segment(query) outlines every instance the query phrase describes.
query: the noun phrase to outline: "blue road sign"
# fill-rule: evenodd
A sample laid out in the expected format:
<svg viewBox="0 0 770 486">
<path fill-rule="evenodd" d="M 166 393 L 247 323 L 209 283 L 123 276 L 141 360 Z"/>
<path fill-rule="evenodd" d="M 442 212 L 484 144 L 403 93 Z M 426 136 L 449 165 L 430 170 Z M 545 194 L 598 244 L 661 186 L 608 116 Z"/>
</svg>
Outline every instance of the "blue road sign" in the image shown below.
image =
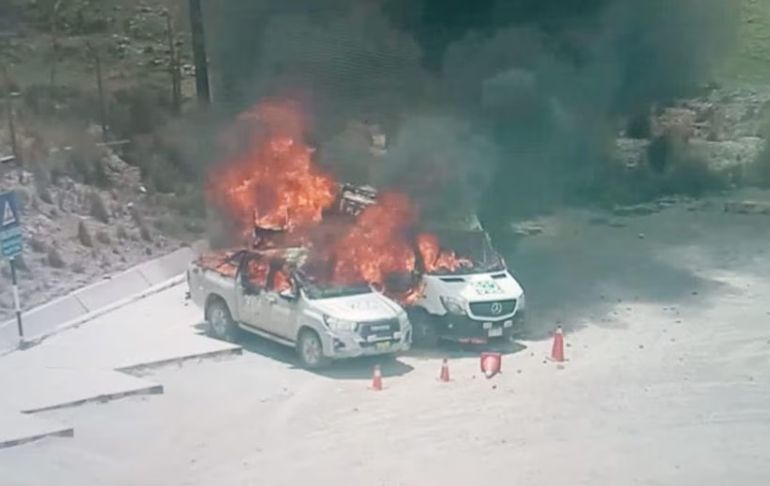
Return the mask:
<svg viewBox="0 0 770 486">
<path fill-rule="evenodd" d="M 22 233 L 20 225 L 21 221 L 16 196 L 13 192 L 0 193 L 0 247 L 2 250 L 2 255 L 7 258 L 12 258 L 22 253 Z"/>
</svg>

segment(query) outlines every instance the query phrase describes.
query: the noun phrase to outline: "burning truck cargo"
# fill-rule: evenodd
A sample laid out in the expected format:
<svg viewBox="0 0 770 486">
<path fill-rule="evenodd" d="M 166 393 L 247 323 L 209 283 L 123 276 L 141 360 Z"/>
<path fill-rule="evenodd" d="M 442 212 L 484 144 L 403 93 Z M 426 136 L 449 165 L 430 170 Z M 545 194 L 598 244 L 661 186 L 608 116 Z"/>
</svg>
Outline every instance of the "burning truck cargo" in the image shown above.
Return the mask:
<svg viewBox="0 0 770 486">
<path fill-rule="evenodd" d="M 345 288 L 366 285 L 406 307 L 415 325 L 415 339 L 430 345 L 440 338 L 479 342 L 512 334 L 515 321 L 524 314 L 523 290 L 507 270 L 504 261 L 494 250 L 480 225 L 420 221 L 419 207 L 404 193 L 394 190 L 379 192 L 371 187 L 339 183 L 314 162 L 314 149 L 305 143 L 308 134 L 298 106 L 291 102 L 271 102 L 258 105 L 235 122 L 235 132 L 240 138 L 228 138 L 232 151 L 211 175 L 207 189 L 208 201 L 236 223 L 240 239 L 254 251 L 294 247 L 305 249 L 307 261 L 312 262 L 316 281 L 323 280 L 323 286 Z M 428 231 L 434 227 L 443 231 Z"/>
</svg>

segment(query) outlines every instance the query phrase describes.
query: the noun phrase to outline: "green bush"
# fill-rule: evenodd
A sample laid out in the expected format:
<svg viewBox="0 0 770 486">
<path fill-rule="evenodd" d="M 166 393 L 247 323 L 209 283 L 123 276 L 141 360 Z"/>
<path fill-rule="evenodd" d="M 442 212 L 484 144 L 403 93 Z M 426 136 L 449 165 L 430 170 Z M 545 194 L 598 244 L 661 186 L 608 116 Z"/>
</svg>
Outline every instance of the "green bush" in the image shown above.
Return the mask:
<svg viewBox="0 0 770 486">
<path fill-rule="evenodd" d="M 140 224 L 140 235 L 142 239 L 143 240 L 147 242 L 152 242 L 153 240 L 152 235 L 149 228 L 146 224 L 142 224 L 141 226 Z"/>
<path fill-rule="evenodd" d="M 67 164 L 69 171 L 73 177 L 83 183 L 96 186 L 102 188 L 110 188 L 111 182 L 108 176 L 102 159 L 103 155 L 103 151 L 91 140 L 83 137 L 72 146 L 67 158 Z"/>
<path fill-rule="evenodd" d="M 174 198 L 169 201 L 170 207 L 186 217 L 205 218 L 206 214 L 205 200 L 202 190 L 197 186 L 193 184 L 185 184 L 178 187 Z"/>
<path fill-rule="evenodd" d="M 49 247 L 46 258 L 46 263 L 50 266 L 54 268 L 58 268 L 60 269 L 65 267 L 66 263 L 59 252 L 55 247 Z"/>
<path fill-rule="evenodd" d="M 652 133 L 652 127 L 649 113 L 643 110 L 642 112 L 632 115 L 628 121 L 626 131 L 628 137 L 636 139 L 647 139 L 651 137 Z"/>
<path fill-rule="evenodd" d="M 170 115 L 168 96 L 163 90 L 157 87 L 148 85 L 141 85 L 114 92 L 114 102 L 111 107 L 110 124 L 113 132 L 119 137 L 134 137 L 138 135 L 148 135 L 157 131 L 168 122 Z"/>
<path fill-rule="evenodd" d="M 103 199 L 99 193 L 94 191 L 89 194 L 90 204 L 90 215 L 98 221 L 105 223 L 109 223 L 110 219 L 110 215 L 105 203 Z"/>
<path fill-rule="evenodd" d="M 84 221 L 80 221 L 78 225 L 78 230 L 77 234 L 78 240 L 83 246 L 88 247 L 93 247 L 93 239 L 90 232 L 86 226 Z"/>
</svg>

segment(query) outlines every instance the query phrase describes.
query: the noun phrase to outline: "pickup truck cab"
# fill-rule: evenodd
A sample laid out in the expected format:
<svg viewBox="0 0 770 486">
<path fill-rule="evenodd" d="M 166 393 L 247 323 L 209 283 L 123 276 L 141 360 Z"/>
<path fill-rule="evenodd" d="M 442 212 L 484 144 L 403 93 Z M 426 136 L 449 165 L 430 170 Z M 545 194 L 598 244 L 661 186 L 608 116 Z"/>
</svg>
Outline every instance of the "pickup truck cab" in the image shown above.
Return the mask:
<svg viewBox="0 0 770 486">
<path fill-rule="evenodd" d="M 317 277 L 310 265 L 304 264 L 308 253 L 302 248 L 259 251 L 243 250 L 204 256 L 192 263 L 186 274 L 192 300 L 204 309 L 204 314 L 210 334 L 220 339 L 235 340 L 239 331 L 245 331 L 295 348 L 303 365 L 311 369 L 324 367 L 336 359 L 401 352 L 409 349 L 412 336 L 411 325 L 404 310 L 396 303 L 366 284 L 332 285 Z"/>
</svg>

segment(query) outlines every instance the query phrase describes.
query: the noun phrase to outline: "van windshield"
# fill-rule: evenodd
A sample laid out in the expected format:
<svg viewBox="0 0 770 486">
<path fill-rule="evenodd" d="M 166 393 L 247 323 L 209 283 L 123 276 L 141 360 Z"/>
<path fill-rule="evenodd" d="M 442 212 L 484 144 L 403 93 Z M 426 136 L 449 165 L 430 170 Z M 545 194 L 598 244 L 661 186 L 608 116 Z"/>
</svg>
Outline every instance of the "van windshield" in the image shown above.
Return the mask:
<svg viewBox="0 0 770 486">
<path fill-rule="evenodd" d="M 470 261 L 470 265 L 462 265 L 453 270 L 440 268 L 429 273 L 439 275 L 465 275 L 475 273 L 500 271 L 505 269 L 504 261 L 491 245 L 488 235 L 484 231 L 466 230 L 442 230 L 432 232 L 438 237 L 442 247 L 441 251 L 453 251 L 458 258 L 462 258 Z"/>
</svg>

